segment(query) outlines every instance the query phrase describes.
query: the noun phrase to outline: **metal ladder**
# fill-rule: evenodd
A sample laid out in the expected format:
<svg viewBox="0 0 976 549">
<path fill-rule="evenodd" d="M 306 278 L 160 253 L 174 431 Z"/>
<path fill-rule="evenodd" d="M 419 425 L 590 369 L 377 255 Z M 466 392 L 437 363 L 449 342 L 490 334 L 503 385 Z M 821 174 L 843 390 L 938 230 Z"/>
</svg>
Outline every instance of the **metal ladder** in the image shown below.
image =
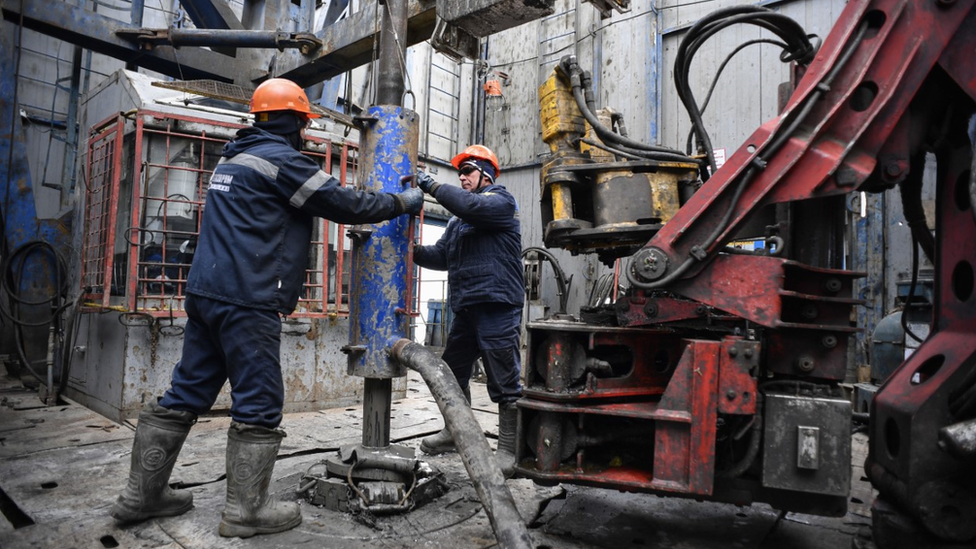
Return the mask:
<svg viewBox="0 0 976 549">
<path fill-rule="evenodd" d="M 428 48 L 428 91 L 426 99 L 427 116 L 423 118 L 425 122 L 424 134 L 426 138 L 424 142 L 424 152 L 426 156 L 448 160 L 458 153 L 458 142 L 460 103 L 461 71 L 460 64 L 430 48 Z"/>
</svg>

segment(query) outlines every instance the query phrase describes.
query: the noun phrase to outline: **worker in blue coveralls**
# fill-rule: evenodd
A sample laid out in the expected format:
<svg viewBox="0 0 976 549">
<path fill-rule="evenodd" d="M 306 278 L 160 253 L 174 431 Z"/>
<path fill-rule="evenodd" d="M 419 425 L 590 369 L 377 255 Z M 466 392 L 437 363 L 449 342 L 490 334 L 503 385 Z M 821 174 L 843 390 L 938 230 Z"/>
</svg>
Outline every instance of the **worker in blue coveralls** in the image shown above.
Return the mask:
<svg viewBox="0 0 976 549">
<path fill-rule="evenodd" d="M 302 517 L 297 503 L 279 501 L 269 495 L 268 488 L 281 440 L 286 434 L 281 430 L 284 390 L 279 358 L 281 317 L 294 311 L 304 282 L 314 221 L 319 216 L 344 224 L 374 223 L 421 211 L 423 192 L 411 188 L 398 194 L 363 192 L 343 186 L 301 153 L 305 130 L 313 114 L 304 90 L 286 79 L 269 79 L 256 88 L 249 108 L 256 118 L 252 126 L 241 130 L 226 146 L 210 180 L 197 248 L 187 280 L 186 323 L 182 357 L 172 374 L 172 385 L 160 399 L 152 399 L 140 414 L 134 440 L 128 484 L 110 512 L 121 523 L 181 514 L 192 508 L 192 493 L 169 488 L 168 481 L 179 452 L 196 417 L 210 410 L 226 380 L 230 380 L 232 403 L 226 455 L 227 497 L 219 528 L 220 536 L 241 538 L 287 530 L 300 524 Z"/>
<path fill-rule="evenodd" d="M 451 306 L 454 316 L 442 358 L 451 368 L 469 403 L 471 399 L 469 385 L 475 360 L 481 356 L 488 379 L 488 392 L 492 401 L 498 404 L 499 426 L 496 459 L 507 479 L 513 473 L 517 416 L 516 401 L 521 397 L 519 340 L 521 315 L 524 301 L 524 278 L 521 257 L 521 236 L 518 204 L 512 194 L 495 182 L 500 172 L 496 155 L 484 145 L 471 145 L 451 161 L 458 172 L 461 187 L 438 184 L 426 173 L 418 172 L 417 185 L 455 216 L 450 219 L 442 237 L 433 245 L 414 248 L 414 262 L 423 267 L 447 271 Z M 446 428 L 422 440 L 421 449 L 428 454 L 437 454 L 455 449 L 453 438 Z"/>
</svg>

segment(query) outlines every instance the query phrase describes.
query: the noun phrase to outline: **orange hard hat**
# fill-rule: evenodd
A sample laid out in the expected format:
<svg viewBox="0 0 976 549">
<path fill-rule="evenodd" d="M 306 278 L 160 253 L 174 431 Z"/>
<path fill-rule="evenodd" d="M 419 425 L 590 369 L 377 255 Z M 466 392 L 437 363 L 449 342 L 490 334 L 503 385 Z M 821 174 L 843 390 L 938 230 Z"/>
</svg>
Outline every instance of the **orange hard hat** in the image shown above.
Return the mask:
<svg viewBox="0 0 976 549">
<path fill-rule="evenodd" d="M 308 98 L 303 89 L 292 81 L 282 78 L 272 78 L 260 84 L 253 93 L 250 104 L 250 112 L 255 113 L 277 111 L 292 111 L 302 113 L 308 118 L 319 118 L 321 115 L 312 112 Z"/>
<path fill-rule="evenodd" d="M 452 159 L 451 163 L 456 169 L 460 169 L 461 164 L 470 159 L 475 159 L 488 161 L 495 169 L 496 178 L 500 172 L 499 162 L 497 156 L 488 148 L 482 145 L 471 145 Z"/>
</svg>

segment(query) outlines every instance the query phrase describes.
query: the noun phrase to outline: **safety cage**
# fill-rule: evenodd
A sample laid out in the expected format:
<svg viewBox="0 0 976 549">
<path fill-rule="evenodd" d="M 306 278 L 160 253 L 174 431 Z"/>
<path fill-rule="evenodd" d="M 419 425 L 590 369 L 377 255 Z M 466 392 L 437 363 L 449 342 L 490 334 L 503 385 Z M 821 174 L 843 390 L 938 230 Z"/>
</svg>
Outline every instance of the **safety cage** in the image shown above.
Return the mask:
<svg viewBox="0 0 976 549">
<path fill-rule="evenodd" d="M 106 119 L 92 127 L 84 176 L 86 202 L 82 248 L 81 283 L 86 311 L 117 310 L 160 317 L 185 316 L 185 286 L 199 233 L 209 179 L 220 158 L 222 147 L 242 125 L 140 109 Z M 294 317 L 347 316 L 351 244 L 344 226 L 321 219 L 315 224 L 304 285 Z M 338 142 L 307 135 L 305 154 L 345 185 L 355 185 L 358 149 L 354 143 Z"/>
</svg>

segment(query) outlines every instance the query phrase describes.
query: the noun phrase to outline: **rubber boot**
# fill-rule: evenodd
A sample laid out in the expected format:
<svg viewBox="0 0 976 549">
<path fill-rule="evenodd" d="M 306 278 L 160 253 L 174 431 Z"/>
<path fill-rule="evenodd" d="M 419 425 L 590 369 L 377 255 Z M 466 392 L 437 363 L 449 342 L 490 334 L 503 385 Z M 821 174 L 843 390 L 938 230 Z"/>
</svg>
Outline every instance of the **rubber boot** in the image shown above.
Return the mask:
<svg viewBox="0 0 976 549">
<path fill-rule="evenodd" d="M 507 403 L 500 403 L 498 406 L 499 415 L 498 424 L 499 428 L 496 455 L 496 460 L 503 474 L 504 478 L 508 479 L 513 475 L 515 467 L 515 451 L 517 420 L 517 409 L 515 401 Z"/>
<path fill-rule="evenodd" d="M 232 422 L 228 432 L 226 456 L 227 491 L 226 504 L 219 527 L 219 534 L 224 537 L 237 537 L 246 538 L 259 534 L 277 533 L 293 528 L 301 523 L 302 517 L 298 504 L 294 502 L 283 502 L 269 496 L 268 491 L 281 440 L 286 435 L 280 430 Z"/>
<path fill-rule="evenodd" d="M 170 410 L 161 406 L 154 399 L 140 412 L 132 449 L 130 473 L 127 485 L 110 512 L 111 516 L 122 522 L 135 522 L 151 518 L 180 515 L 192 508 L 194 499 L 189 491 L 171 489 L 168 484 L 170 476 L 181 448 L 196 418 L 194 413 Z"/>
<path fill-rule="evenodd" d="M 420 447 L 422 451 L 429 455 L 435 455 L 456 450 L 453 437 L 446 426 L 442 430 L 435 434 L 422 440 Z M 462 391 L 470 408 L 471 403 L 471 398 L 470 387 L 465 387 Z"/>
</svg>

